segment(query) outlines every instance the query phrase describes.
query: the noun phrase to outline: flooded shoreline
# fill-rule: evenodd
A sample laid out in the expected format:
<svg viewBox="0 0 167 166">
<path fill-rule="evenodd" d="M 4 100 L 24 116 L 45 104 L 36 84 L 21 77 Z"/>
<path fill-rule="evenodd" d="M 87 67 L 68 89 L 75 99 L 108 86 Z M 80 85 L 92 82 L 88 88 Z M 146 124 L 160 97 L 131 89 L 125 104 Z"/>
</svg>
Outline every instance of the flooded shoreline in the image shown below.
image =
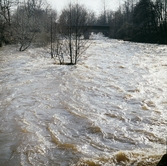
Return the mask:
<svg viewBox="0 0 167 166">
<path fill-rule="evenodd" d="M 25 166 L 34 165 L 48 166 L 57 165 L 63 166 L 74 165 L 113 165 L 155 165 L 166 151 L 167 99 L 167 80 L 166 76 L 167 72 L 167 47 L 163 45 L 140 44 L 107 39 L 105 40 L 95 40 L 95 44 L 91 46 L 76 66 L 54 65 L 54 61 L 50 59 L 49 55 L 43 48 L 30 49 L 24 52 L 19 52 L 14 48 L 9 46 L 5 47 L 0 50 L 0 133 L 0 166 L 10 165 L 14 166 L 21 165 Z"/>
</svg>

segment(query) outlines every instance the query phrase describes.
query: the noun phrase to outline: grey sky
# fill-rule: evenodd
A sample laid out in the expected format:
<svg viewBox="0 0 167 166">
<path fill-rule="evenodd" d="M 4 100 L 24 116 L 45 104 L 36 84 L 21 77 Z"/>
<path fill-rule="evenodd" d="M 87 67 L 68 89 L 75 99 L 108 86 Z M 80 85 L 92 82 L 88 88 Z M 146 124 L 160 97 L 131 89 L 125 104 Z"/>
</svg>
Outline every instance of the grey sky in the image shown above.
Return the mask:
<svg viewBox="0 0 167 166">
<path fill-rule="evenodd" d="M 94 11 L 98 14 L 103 10 L 103 9 L 102 5 L 103 7 L 104 1 L 105 1 L 106 10 L 107 9 L 116 10 L 118 8 L 119 4 L 120 3 L 124 1 L 125 0 L 72 0 L 71 1 L 72 2 L 77 2 L 82 5 L 83 4 L 89 9 L 90 9 Z M 68 4 L 70 2 L 70 0 L 47 0 L 47 2 L 51 5 L 53 9 L 55 9 L 59 12 L 60 12 L 62 8 Z"/>
</svg>

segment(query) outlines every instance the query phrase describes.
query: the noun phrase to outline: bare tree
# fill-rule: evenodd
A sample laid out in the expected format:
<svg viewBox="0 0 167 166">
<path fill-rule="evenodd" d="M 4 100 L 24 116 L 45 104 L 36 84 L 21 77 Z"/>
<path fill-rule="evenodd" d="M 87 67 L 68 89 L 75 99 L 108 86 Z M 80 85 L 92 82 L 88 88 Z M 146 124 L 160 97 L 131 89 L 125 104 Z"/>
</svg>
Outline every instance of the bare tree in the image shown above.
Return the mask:
<svg viewBox="0 0 167 166">
<path fill-rule="evenodd" d="M 11 26 L 12 7 L 13 9 L 16 4 L 17 6 L 17 0 L 0 0 L 0 45 L 2 45 L 2 41 L 4 43 L 10 43 L 12 39 L 11 40 L 12 35 Z"/>
<path fill-rule="evenodd" d="M 23 51 L 27 49 L 31 44 L 35 36 L 40 30 L 39 23 L 41 16 L 41 14 L 45 11 L 41 9 L 42 6 L 40 5 L 43 5 L 42 0 L 26 0 L 28 1 L 24 1 L 19 4 L 16 11 L 13 16 L 13 30 L 14 28 L 16 43 L 17 41 L 20 45 L 18 50 Z"/>
<path fill-rule="evenodd" d="M 84 40 L 83 36 L 86 30 L 87 30 L 87 26 L 90 25 L 90 18 L 92 18 L 92 14 L 90 15 L 88 11 L 82 6 L 78 4 L 69 4 L 67 9 L 66 7 L 62 12 L 59 19 L 59 23 L 61 27 L 61 32 L 60 30 L 61 35 L 63 38 L 63 44 L 65 47 L 66 51 L 63 52 L 65 52 L 69 55 L 70 59 L 70 63 L 68 64 L 76 64 L 83 53 L 88 47 L 89 46 L 88 41 Z"/>
</svg>

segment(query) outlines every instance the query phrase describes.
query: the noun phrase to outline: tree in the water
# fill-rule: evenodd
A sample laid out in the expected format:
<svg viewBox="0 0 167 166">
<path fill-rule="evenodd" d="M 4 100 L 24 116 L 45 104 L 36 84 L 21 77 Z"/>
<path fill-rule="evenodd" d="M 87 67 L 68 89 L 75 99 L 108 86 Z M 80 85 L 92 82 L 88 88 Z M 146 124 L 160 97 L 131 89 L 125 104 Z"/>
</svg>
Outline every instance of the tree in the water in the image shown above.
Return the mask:
<svg viewBox="0 0 167 166">
<path fill-rule="evenodd" d="M 70 59 L 69 65 L 70 64 L 76 64 L 83 53 L 88 47 L 89 46 L 89 42 L 83 39 L 85 38 L 83 38 L 85 31 L 86 33 L 87 27 L 85 26 L 90 25 L 90 24 L 92 17 L 92 15 L 82 6 L 78 4 L 74 4 L 74 5 L 70 3 L 67 8 L 64 9 L 61 14 L 59 20 L 60 30 L 59 34 L 60 33 L 63 38 L 62 43 L 64 47 L 64 49 L 65 55 L 69 55 Z"/>
</svg>

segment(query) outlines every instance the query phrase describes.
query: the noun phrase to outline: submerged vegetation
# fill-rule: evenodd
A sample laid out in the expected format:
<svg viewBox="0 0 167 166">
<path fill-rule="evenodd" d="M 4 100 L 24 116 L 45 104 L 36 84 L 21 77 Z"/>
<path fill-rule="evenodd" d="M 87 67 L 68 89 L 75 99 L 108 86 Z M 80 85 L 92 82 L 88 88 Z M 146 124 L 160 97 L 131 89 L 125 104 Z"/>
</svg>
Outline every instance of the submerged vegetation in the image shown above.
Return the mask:
<svg viewBox="0 0 167 166">
<path fill-rule="evenodd" d="M 15 0 L 0 0 L 0 47 L 4 44 L 15 44 L 19 45 L 19 51 L 25 51 L 32 43 L 39 46 L 43 46 L 50 45 L 50 50 L 51 58 L 57 58 L 60 64 L 64 64 L 65 56 L 68 56 L 70 60 L 69 64 L 76 64 L 83 53 L 89 46 L 88 42 L 84 39 L 88 31 L 87 27 L 94 26 L 110 26 L 109 31 L 106 35 L 111 38 L 121 39 L 138 42 L 159 43 L 167 44 L 167 4 L 166 0 L 126 0 L 116 11 L 106 10 L 105 3 L 102 7 L 103 11 L 99 16 L 95 16 L 95 13 L 87 10 L 84 6 L 74 3 L 69 4 L 59 13 L 52 9 L 45 0 L 27 0 L 23 1 Z"/>
</svg>

